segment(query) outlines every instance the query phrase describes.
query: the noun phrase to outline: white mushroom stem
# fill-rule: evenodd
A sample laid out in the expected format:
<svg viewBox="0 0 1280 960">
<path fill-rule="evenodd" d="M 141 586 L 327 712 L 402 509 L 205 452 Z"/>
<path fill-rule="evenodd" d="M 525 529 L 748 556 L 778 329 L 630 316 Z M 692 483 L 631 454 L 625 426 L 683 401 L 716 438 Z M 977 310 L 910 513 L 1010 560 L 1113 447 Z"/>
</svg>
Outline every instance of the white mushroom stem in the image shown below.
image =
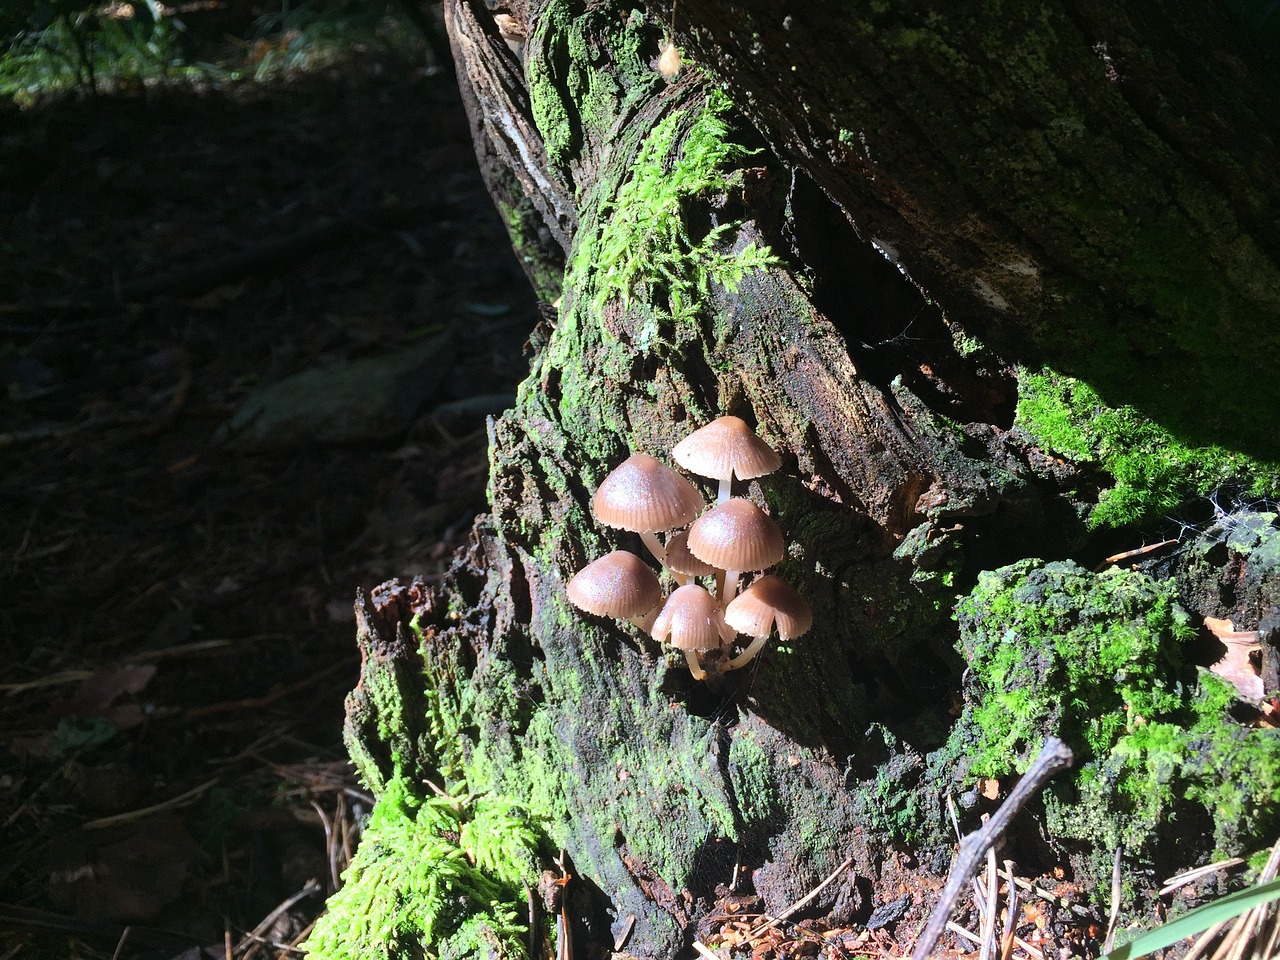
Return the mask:
<svg viewBox="0 0 1280 960">
<path fill-rule="evenodd" d="M 735 570 L 729 570 L 725 572 L 725 578 L 723 588 L 720 593 L 720 599 L 722 608 L 727 608 L 728 604 L 734 599 L 737 594 L 738 583 L 741 571 Z"/>
<path fill-rule="evenodd" d="M 722 504 L 730 499 L 733 476 L 732 470 L 728 477 L 720 480 L 719 484 L 717 500 L 717 505 Z"/>
<path fill-rule="evenodd" d="M 724 668 L 725 672 L 741 668 L 755 658 L 768 640 L 768 635 L 753 638 L 751 643 L 739 654 L 727 662 Z"/>
<path fill-rule="evenodd" d="M 646 531 L 639 533 L 642 541 L 662 567 L 666 569 L 666 551 L 663 545 L 655 533 Z"/>
<path fill-rule="evenodd" d="M 694 679 L 700 681 L 705 679 L 707 675 L 706 671 L 702 669 L 695 651 L 687 649 L 683 651 L 685 655 L 689 669 Z"/>
</svg>

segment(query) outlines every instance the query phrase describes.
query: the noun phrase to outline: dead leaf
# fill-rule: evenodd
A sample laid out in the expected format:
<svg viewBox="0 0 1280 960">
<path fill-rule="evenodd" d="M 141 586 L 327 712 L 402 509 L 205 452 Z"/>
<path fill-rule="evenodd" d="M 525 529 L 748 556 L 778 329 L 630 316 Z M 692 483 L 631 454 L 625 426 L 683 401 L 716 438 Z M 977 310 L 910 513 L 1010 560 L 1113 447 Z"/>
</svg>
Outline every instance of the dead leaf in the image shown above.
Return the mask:
<svg viewBox="0 0 1280 960">
<path fill-rule="evenodd" d="M 108 832 L 78 831 L 60 838 L 50 848 L 48 859 L 51 898 L 61 909 L 70 909 L 79 917 L 120 922 L 147 922 L 155 919 L 163 908 L 183 895 L 183 884 L 189 872 L 189 864 L 200 856 L 199 847 L 176 816 L 161 813 Z"/>
<path fill-rule="evenodd" d="M 1257 631 L 1236 631 L 1231 620 L 1209 617 L 1204 617 L 1204 624 L 1217 638 L 1224 640 L 1228 638 L 1239 639 L 1257 640 L 1258 636 Z"/>
<path fill-rule="evenodd" d="M 1233 685 L 1242 699 L 1258 703 L 1263 697 L 1265 692 L 1262 679 L 1254 665 L 1252 655 L 1261 653 L 1257 631 L 1236 631 L 1231 620 L 1205 617 L 1205 626 L 1224 644 L 1226 651 L 1222 658 L 1210 666 L 1210 670 Z"/>
<path fill-rule="evenodd" d="M 52 704 L 51 711 L 55 716 L 69 716 L 86 718 L 107 717 L 120 729 L 122 720 L 127 727 L 141 721 L 142 715 L 138 708 L 111 710 L 116 699 L 125 694 L 138 694 L 145 688 L 157 671 L 156 665 L 146 665 L 99 669 L 85 679 L 69 699 Z"/>
</svg>

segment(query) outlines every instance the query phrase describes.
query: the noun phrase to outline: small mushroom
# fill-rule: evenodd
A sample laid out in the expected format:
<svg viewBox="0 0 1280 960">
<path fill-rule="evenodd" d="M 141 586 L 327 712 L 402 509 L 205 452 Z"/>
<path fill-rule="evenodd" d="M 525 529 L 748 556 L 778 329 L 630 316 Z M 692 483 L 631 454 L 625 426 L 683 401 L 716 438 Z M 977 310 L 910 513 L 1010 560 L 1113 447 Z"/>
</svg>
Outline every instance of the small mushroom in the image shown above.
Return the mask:
<svg viewBox="0 0 1280 960">
<path fill-rule="evenodd" d="M 627 619 L 642 629 L 647 629 L 652 619 L 645 615 L 654 613 L 662 601 L 662 591 L 656 574 L 642 559 L 627 551 L 617 550 L 588 564 L 569 581 L 565 591 L 575 607 L 596 615 Z"/>
<path fill-rule="evenodd" d="M 721 603 L 727 605 L 735 596 L 740 571 L 761 571 L 777 563 L 783 556 L 785 544 L 782 533 L 772 519 L 750 500 L 735 498 L 718 505 L 705 513 L 694 522 L 688 533 L 688 548 L 697 558 L 725 572 L 723 586 L 720 592 Z"/>
<path fill-rule="evenodd" d="M 634 454 L 615 469 L 602 481 L 593 498 L 593 508 L 596 518 L 604 525 L 638 533 L 649 550 L 661 564 L 666 565 L 665 550 L 655 533 L 684 527 L 691 522 L 704 505 L 701 496 L 690 481 L 653 457 L 643 454 Z"/>
<path fill-rule="evenodd" d="M 738 655 L 732 658 L 724 667 L 725 671 L 741 668 L 751 661 L 763 647 L 775 625 L 780 638 L 785 641 L 806 633 L 812 626 L 812 610 L 807 601 L 784 581 L 774 575 L 766 575 L 758 578 L 727 606 L 724 619 L 735 630 L 753 638 L 752 642 Z"/>
<path fill-rule="evenodd" d="M 663 43 L 657 63 L 657 70 L 666 81 L 673 81 L 683 67 L 682 59 L 673 41 L 667 38 Z"/>
<path fill-rule="evenodd" d="M 716 568 L 700 560 L 689 551 L 687 544 L 687 531 L 679 531 L 671 536 L 666 546 L 667 567 L 676 578 L 678 584 L 690 583 L 693 578 L 712 575 L 717 572 Z"/>
<path fill-rule="evenodd" d="M 730 498 L 733 478 L 751 479 L 771 473 L 779 468 L 781 460 L 777 452 L 758 436 L 742 419 L 732 416 L 723 416 L 693 432 L 673 448 L 672 457 L 678 464 L 696 475 L 719 480 L 717 503 L 724 503 Z"/>
<path fill-rule="evenodd" d="M 699 651 L 715 650 L 732 642 L 734 634 L 725 622 L 721 606 L 711 594 L 699 585 L 689 584 L 676 589 L 669 598 L 654 622 L 652 632 L 654 639 L 683 651 L 691 673 L 696 680 L 704 680 L 707 674 L 702 668 L 697 655 Z"/>
</svg>

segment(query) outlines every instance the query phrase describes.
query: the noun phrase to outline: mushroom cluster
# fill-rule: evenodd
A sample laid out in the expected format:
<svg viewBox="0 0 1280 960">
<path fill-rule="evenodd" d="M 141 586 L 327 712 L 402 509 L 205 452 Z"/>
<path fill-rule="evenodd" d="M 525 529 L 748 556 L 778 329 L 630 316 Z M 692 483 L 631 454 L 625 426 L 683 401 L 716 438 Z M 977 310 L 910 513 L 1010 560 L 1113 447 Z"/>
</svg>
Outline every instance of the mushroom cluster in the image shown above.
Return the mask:
<svg viewBox="0 0 1280 960">
<path fill-rule="evenodd" d="M 779 456 L 738 417 L 724 416 L 696 430 L 672 449 L 673 460 L 690 473 L 719 482 L 717 501 L 709 510 L 694 483 L 652 456 L 633 454 L 602 481 L 593 498 L 593 513 L 602 525 L 636 533 L 676 586 L 668 596 L 657 573 L 637 555 L 619 549 L 587 565 L 570 580 L 566 593 L 575 607 L 592 614 L 628 620 L 658 640 L 683 652 L 694 679 L 706 678 L 705 663 L 715 660 L 724 672 L 744 667 L 759 653 L 775 628 L 784 642 L 805 633 L 812 625 L 812 613 L 805 599 L 778 577 L 762 573 L 782 559 L 786 543 L 775 522 L 749 499 L 732 497 L 733 479 L 748 480 L 771 473 L 781 465 Z M 743 573 L 761 574 L 739 595 L 737 586 Z M 750 639 L 743 650 L 732 653 L 739 632 Z M 697 581 L 713 580 L 714 593 Z"/>
</svg>

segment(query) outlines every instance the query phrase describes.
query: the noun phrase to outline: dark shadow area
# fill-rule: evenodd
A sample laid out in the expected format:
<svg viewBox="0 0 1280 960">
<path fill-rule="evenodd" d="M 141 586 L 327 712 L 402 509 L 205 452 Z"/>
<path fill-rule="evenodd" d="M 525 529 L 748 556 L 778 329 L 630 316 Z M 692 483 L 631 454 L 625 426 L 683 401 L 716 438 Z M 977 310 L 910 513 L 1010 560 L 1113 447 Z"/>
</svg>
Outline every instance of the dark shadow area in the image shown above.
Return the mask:
<svg viewBox="0 0 1280 960">
<path fill-rule="evenodd" d="M 1016 381 L 1002 370 L 989 370 L 960 355 L 939 306 L 930 300 L 892 263 L 893 250 L 879 249 L 855 231 L 844 212 L 803 172 L 796 170 L 785 197 L 788 216 L 781 230 L 798 260 L 810 267 L 805 273 L 813 291 L 813 304 L 842 333 L 858 372 L 888 394 L 890 382 L 896 377 L 934 412 L 960 423 L 987 423 L 1006 429 L 1012 425 L 1016 393 Z"/>
<path fill-rule="evenodd" d="M 5 112 L 1 166 L 0 365 L 7 393 L 0 415 L 0 556 L 0 667 L 0 809 L 4 809 L 0 901 L 36 913 L 0 934 L 0 954 L 111 958 L 124 925 L 171 929 L 222 954 L 226 931 L 233 945 L 314 878 L 320 887 L 282 913 L 269 937 L 287 945 L 305 929 L 334 885 L 370 800 L 352 777 L 341 740 L 342 700 L 358 678 L 353 596 L 392 576 L 439 580 L 485 504 L 485 415 L 501 411 L 528 369 L 520 348 L 538 320 L 533 297 L 479 176 L 453 78 L 366 56 L 336 69 L 260 85 L 146 90 Z M 271 405 L 227 430 L 239 411 L 290 381 L 304 385 L 288 431 L 262 433 Z M 159 821 L 145 809 L 164 802 L 163 843 L 138 861 L 130 854 Z M 410 355 L 422 358 L 407 373 L 381 374 Z"/>
</svg>

